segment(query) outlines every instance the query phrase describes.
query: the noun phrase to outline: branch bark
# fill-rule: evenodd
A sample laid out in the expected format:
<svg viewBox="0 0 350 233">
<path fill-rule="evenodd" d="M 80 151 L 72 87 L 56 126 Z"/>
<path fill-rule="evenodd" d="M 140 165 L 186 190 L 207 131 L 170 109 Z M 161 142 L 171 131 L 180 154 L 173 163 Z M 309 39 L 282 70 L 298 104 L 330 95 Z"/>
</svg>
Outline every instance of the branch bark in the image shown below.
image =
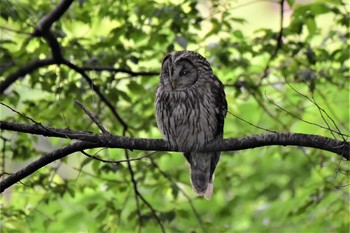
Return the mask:
<svg viewBox="0 0 350 233">
<path fill-rule="evenodd" d="M 42 167 L 54 161 L 62 158 L 70 154 L 87 149 L 103 147 L 156 151 L 180 151 L 176 148 L 172 148 L 164 141 L 159 139 L 134 138 L 107 134 L 95 134 L 83 131 L 75 131 L 68 129 L 58 129 L 37 124 L 25 124 L 2 121 L 0 121 L 0 129 L 51 137 L 55 137 L 80 140 L 79 141 L 65 147 L 53 151 L 40 157 L 40 158 L 19 171 L 11 175 L 0 182 L 0 192 L 33 173 Z M 274 145 L 289 146 L 299 146 L 315 148 L 335 153 L 350 161 L 350 142 L 346 141 L 341 141 L 317 135 L 294 133 L 273 133 L 267 134 L 254 135 L 240 138 L 233 138 L 221 140 L 216 140 L 208 144 L 199 151 L 234 151 Z"/>
<path fill-rule="evenodd" d="M 333 139 L 317 135 L 297 133 L 273 133 L 269 134 L 254 135 L 240 138 L 233 138 L 213 141 L 200 150 L 213 152 L 216 151 L 232 151 L 250 149 L 259 147 L 276 145 L 285 146 L 300 146 L 314 148 L 324 150 L 338 154 L 348 160 L 350 160 L 350 142 Z M 95 134 L 90 132 L 80 131 L 76 131 L 68 129 L 60 129 L 44 126 L 40 124 L 25 124 L 2 121 L 0 121 L 0 129 L 52 137 L 56 137 L 70 139 L 74 139 L 87 142 L 96 143 L 94 148 L 103 147 L 129 149 L 153 151 L 180 151 L 176 148 L 172 148 L 164 141 L 160 139 L 135 138 L 131 137 L 120 136 L 109 134 Z"/>
<path fill-rule="evenodd" d="M 128 130 L 128 126 L 121 116 L 119 115 L 114 106 L 105 96 L 100 90 L 99 86 L 94 84 L 91 78 L 86 74 L 84 70 L 69 61 L 64 57 L 60 43 L 50 29 L 52 25 L 55 21 L 59 20 L 62 15 L 67 11 L 72 4 L 73 0 L 61 0 L 61 2 L 50 12 L 39 21 L 32 35 L 32 36 L 37 37 L 43 37 L 46 41 L 50 48 L 52 57 L 42 60 L 37 60 L 22 67 L 8 77 L 2 82 L 0 84 L 0 93 L 2 93 L 12 84 L 18 79 L 26 74 L 28 74 L 41 67 L 46 66 L 52 64 L 56 64 L 58 65 L 63 64 L 80 74 L 89 84 L 93 90 L 106 105 L 110 109 L 114 116 L 120 123 L 123 127 L 123 131 L 124 133 Z"/>
<path fill-rule="evenodd" d="M 73 0 L 61 0 L 61 2 L 50 12 L 42 18 L 39 22 L 36 27 L 35 32 L 40 34 L 41 32 L 49 30 L 52 25 L 55 21 L 59 20 L 62 15 L 67 11 L 71 4 L 72 4 Z"/>
<path fill-rule="evenodd" d="M 254 135 L 240 138 L 233 138 L 213 141 L 200 150 L 213 152 L 216 151 L 232 151 L 250 149 L 259 147 L 276 145 L 285 146 L 300 146 L 314 148 L 324 150 L 338 154 L 348 160 L 350 160 L 350 142 L 346 141 L 342 141 L 317 135 L 297 133 L 273 133 L 269 134 Z M 33 134 L 38 135 L 71 139 L 88 142 L 95 143 L 95 148 L 101 147 L 118 148 L 128 149 L 145 150 L 151 151 L 155 150 L 160 151 L 180 151 L 176 148 L 172 148 L 164 141 L 159 139 L 136 138 L 106 134 L 95 134 L 90 132 L 80 131 L 76 131 L 68 129 L 60 129 L 44 126 L 40 124 L 25 124 L 2 121 L 0 121 L 0 129 Z"/>
<path fill-rule="evenodd" d="M 43 37 L 47 41 L 49 45 L 51 50 L 52 56 L 45 59 L 39 60 L 35 60 L 18 69 L 17 71 L 9 75 L 4 81 L 0 83 L 0 92 L 1 94 L 12 84 L 18 79 L 28 74 L 41 67 L 47 66 L 53 64 L 59 64 L 63 61 L 63 57 L 61 49 L 59 44 L 57 40 L 50 30 L 51 27 L 54 22 L 60 19 L 63 14 L 67 11 L 71 4 L 72 4 L 73 0 L 62 0 L 55 8 L 41 19 L 36 26 L 34 31 L 31 35 L 35 37 Z"/>
<path fill-rule="evenodd" d="M 98 85 L 94 84 L 93 80 L 86 74 L 84 70 L 70 62 L 66 60 L 63 61 L 64 65 L 65 65 L 78 73 L 86 80 L 92 89 L 98 96 L 101 100 L 101 101 L 105 103 L 108 108 L 109 108 L 113 115 L 120 123 L 123 127 L 124 134 L 128 129 L 128 125 L 127 124 L 119 114 L 114 106 L 105 96 L 100 90 L 100 88 Z"/>
</svg>

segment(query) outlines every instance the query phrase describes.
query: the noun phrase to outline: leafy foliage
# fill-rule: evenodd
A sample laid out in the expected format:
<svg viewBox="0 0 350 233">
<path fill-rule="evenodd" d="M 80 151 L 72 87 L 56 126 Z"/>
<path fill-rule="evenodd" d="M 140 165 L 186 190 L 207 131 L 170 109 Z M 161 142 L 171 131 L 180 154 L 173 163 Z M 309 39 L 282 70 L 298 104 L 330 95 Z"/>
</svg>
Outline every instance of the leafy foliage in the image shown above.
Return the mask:
<svg viewBox="0 0 350 233">
<path fill-rule="evenodd" d="M 154 95 L 158 77 L 152 73 L 159 71 L 162 59 L 168 51 L 186 49 L 198 51 L 209 59 L 216 74 L 225 84 L 229 110 L 225 126 L 225 137 L 240 137 L 264 132 L 238 118 L 265 129 L 316 134 L 345 140 L 349 132 L 349 11 L 345 2 L 321 0 L 305 4 L 292 0 L 285 1 L 283 10 L 288 6 L 291 10 L 284 12 L 284 28 L 258 27 L 253 33 L 244 29 L 255 15 L 248 14 L 253 4 L 238 8 L 240 3 L 222 0 L 202 1 L 189 0 L 177 1 L 160 0 L 154 1 L 75 1 L 66 13 L 52 27 L 52 32 L 61 45 L 64 57 L 84 70 L 115 108 L 128 127 L 127 136 L 159 138 L 154 115 Z M 216 173 L 214 196 L 210 202 L 193 196 L 189 181 L 188 168 L 180 153 L 159 153 L 132 163 L 107 164 L 87 157 L 81 153 L 71 155 L 44 168 L 7 190 L 2 197 L 2 231 L 8 232 L 160 232 L 158 219 L 168 232 L 349 232 L 349 166 L 335 155 L 321 151 L 294 147 L 266 147 L 249 151 L 240 151 L 223 154 Z M 123 135 L 124 128 L 80 74 L 65 65 L 48 65 L 38 69 L 15 82 L 1 97 L 1 101 L 38 122 L 58 128 L 67 128 L 97 132 L 98 128 L 90 120 L 74 103 L 77 99 L 95 113 L 106 128 L 113 134 Z M 30 61 L 51 57 L 51 51 L 45 40 L 30 36 L 37 24 L 59 2 L 39 0 L 34 4 L 28 0 L 13 1 L 1 0 L 0 33 L 1 82 Z M 46 138 L 2 131 L 1 135 L 3 156 L 1 160 L 3 172 L 14 172 L 45 153 L 68 144 L 69 140 Z M 141 156 L 147 152 L 117 149 L 89 150 L 102 158 L 115 160 Z M 28 123 L 28 119 L 1 106 L 1 120 Z M 266 3 L 275 11 L 265 13 L 279 15 L 278 4 Z M 236 17 L 236 10 L 248 11 L 245 18 Z M 97 67 L 112 68 L 100 71 Z M 134 72 L 147 72 L 141 76 Z M 343 137 L 333 131 L 344 133 Z"/>
</svg>

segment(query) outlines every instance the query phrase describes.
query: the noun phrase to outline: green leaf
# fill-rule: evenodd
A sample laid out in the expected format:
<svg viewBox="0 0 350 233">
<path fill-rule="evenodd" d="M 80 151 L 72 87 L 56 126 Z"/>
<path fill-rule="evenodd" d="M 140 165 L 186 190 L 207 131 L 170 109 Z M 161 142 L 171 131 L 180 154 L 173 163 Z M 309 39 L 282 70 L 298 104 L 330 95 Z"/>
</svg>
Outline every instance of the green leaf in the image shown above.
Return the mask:
<svg viewBox="0 0 350 233">
<path fill-rule="evenodd" d="M 317 27 L 316 22 L 314 18 L 309 17 L 306 21 L 306 25 L 309 33 L 309 36 L 311 36 L 315 34 L 317 30 Z"/>
</svg>

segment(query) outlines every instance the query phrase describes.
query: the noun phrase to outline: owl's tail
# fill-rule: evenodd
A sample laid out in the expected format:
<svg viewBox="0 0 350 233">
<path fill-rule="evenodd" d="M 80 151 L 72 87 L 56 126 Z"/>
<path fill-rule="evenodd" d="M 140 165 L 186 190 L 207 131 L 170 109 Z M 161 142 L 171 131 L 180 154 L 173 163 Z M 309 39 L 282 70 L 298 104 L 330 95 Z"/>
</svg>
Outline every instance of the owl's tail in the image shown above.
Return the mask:
<svg viewBox="0 0 350 233">
<path fill-rule="evenodd" d="M 193 152 L 191 153 L 185 153 L 185 156 L 190 164 L 190 178 L 192 187 L 196 194 L 200 196 L 204 196 L 205 199 L 210 200 L 212 196 L 213 190 L 214 172 L 221 153 L 214 152 L 216 153 L 201 153 Z"/>
</svg>

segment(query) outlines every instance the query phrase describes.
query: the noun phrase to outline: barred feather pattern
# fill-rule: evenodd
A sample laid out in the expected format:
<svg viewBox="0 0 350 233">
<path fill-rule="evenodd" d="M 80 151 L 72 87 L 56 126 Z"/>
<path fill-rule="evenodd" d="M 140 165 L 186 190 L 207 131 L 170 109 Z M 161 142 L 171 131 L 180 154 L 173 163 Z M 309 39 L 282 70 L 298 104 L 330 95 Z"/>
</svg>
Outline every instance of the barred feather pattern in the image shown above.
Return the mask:
<svg viewBox="0 0 350 233">
<path fill-rule="evenodd" d="M 164 58 L 159 84 L 157 88 L 155 104 L 157 124 L 165 140 L 169 143 L 171 147 L 176 148 L 184 152 L 184 155 L 190 165 L 190 178 L 193 189 L 198 195 L 203 196 L 207 199 L 211 198 L 213 190 L 213 181 L 215 169 L 220 157 L 220 152 L 197 152 L 202 146 L 214 139 L 223 138 L 223 131 L 224 119 L 227 109 L 227 105 L 223 86 L 219 79 L 214 75 L 210 66 L 204 57 L 196 53 L 190 51 L 172 52 Z M 177 74 L 177 70 L 185 70 L 192 75 L 182 76 Z M 177 88 L 169 85 L 174 80 L 182 84 Z"/>
</svg>

